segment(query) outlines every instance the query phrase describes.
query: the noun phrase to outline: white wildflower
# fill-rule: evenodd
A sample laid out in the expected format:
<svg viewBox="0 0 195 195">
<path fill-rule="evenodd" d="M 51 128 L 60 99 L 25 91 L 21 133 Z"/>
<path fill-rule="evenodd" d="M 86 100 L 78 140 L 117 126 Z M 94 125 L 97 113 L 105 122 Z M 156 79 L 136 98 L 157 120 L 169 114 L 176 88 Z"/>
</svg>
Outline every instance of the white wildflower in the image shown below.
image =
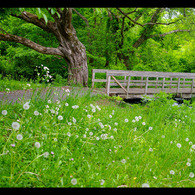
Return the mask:
<svg viewBox="0 0 195 195">
<path fill-rule="evenodd" d="M 121 163 L 126 163 L 126 161 L 127 160 L 123 159 L 122 158 Z"/>
<path fill-rule="evenodd" d="M 20 126 L 21 125 L 17 122 L 13 122 L 12 124 L 12 128 L 16 130 L 18 130 Z"/>
<path fill-rule="evenodd" d="M 19 134 L 15 137 L 19 140 L 22 140 L 23 138 L 24 137 L 20 134 Z"/>
<path fill-rule="evenodd" d="M 176 173 L 172 170 L 171 169 L 170 174 L 174 175 Z"/>
<path fill-rule="evenodd" d="M 180 148 L 181 148 L 181 144 L 179 143 L 177 143 L 177 147 Z"/>
<path fill-rule="evenodd" d="M 35 142 L 34 146 L 37 148 L 40 148 L 40 143 L 39 142 Z"/>
<path fill-rule="evenodd" d="M 49 152 L 45 152 L 43 155 L 45 156 L 43 157 L 48 157 L 49 156 Z"/>
<path fill-rule="evenodd" d="M 29 102 L 28 102 L 24 104 L 23 107 L 26 111 L 27 110 L 30 108 Z"/>
<path fill-rule="evenodd" d="M 190 172 L 189 177 L 192 178 L 194 177 L 194 173 L 192 172 Z"/>
<path fill-rule="evenodd" d="M 2 110 L 2 114 L 5 115 L 7 115 L 7 110 Z"/>
<path fill-rule="evenodd" d="M 76 185 L 77 183 L 77 181 L 74 177 L 71 181 L 72 185 Z"/>
<path fill-rule="evenodd" d="M 142 188 L 146 188 L 150 187 L 148 183 L 143 183 L 142 186 Z"/>
<path fill-rule="evenodd" d="M 38 116 L 39 114 L 39 112 L 38 111 L 34 111 L 34 115 Z"/>
<path fill-rule="evenodd" d="M 63 116 L 59 115 L 58 118 L 59 120 L 63 120 Z"/>
<path fill-rule="evenodd" d="M 106 182 L 102 179 L 100 180 L 98 181 L 100 181 L 100 185 L 102 185 Z"/>
</svg>

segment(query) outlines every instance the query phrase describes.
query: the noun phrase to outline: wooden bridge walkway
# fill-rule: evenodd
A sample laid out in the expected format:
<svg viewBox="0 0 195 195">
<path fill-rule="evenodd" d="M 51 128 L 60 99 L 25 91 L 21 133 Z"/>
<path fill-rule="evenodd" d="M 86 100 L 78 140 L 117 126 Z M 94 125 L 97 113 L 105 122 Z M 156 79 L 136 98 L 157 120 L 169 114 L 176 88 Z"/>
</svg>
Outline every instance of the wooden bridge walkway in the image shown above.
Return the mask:
<svg viewBox="0 0 195 195">
<path fill-rule="evenodd" d="M 96 69 L 92 69 L 92 88 L 94 88 L 96 82 L 105 82 L 105 88 L 95 88 L 99 91 L 111 96 L 116 95 L 114 96 L 119 96 L 125 99 L 142 98 L 144 95 L 151 96 L 162 91 L 169 93 L 175 94 L 176 97 L 186 98 L 190 98 L 195 95 L 195 83 L 194 81 L 195 77 L 195 73 L 191 73 L 169 72 L 163 72 L 141 71 L 134 71 L 116 70 Z M 97 77 L 97 74 L 101 75 L 101 79 L 94 78 L 96 74 Z"/>
</svg>

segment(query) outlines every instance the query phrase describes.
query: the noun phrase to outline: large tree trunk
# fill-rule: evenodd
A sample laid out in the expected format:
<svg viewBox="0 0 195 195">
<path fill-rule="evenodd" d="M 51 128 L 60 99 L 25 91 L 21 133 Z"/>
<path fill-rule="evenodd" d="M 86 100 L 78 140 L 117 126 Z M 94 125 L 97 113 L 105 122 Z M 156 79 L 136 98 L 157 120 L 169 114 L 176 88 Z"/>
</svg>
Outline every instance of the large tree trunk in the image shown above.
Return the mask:
<svg viewBox="0 0 195 195">
<path fill-rule="evenodd" d="M 71 23 L 72 11 L 70 8 L 65 14 L 63 21 L 57 22 L 57 32 L 56 36 L 60 43 L 59 47 L 60 51 L 64 54 L 63 56 L 66 61 L 68 65 L 68 83 L 71 84 L 80 84 L 84 86 L 88 86 L 88 69 L 87 62 L 86 49 L 84 45 L 80 42 L 76 34 L 76 32 L 74 28 Z"/>
</svg>

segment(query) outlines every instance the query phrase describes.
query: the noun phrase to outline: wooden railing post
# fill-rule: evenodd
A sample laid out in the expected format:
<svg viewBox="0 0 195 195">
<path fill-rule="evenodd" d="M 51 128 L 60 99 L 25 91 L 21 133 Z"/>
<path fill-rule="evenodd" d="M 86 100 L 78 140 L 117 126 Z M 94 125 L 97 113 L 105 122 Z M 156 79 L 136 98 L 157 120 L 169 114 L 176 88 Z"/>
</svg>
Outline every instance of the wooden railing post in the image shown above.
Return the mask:
<svg viewBox="0 0 195 195">
<path fill-rule="evenodd" d="M 164 91 L 164 87 L 165 77 L 163 77 L 162 86 L 162 91 Z"/>
<path fill-rule="evenodd" d="M 193 92 L 194 80 L 195 79 L 192 79 L 191 90 L 191 95 Z"/>
<path fill-rule="evenodd" d="M 110 84 L 111 76 L 107 76 L 106 89 L 106 93 L 109 97 L 110 89 Z"/>
<path fill-rule="evenodd" d="M 179 94 L 180 82 L 180 78 L 178 78 L 177 89 L 177 94 Z"/>
<path fill-rule="evenodd" d="M 146 77 L 145 87 L 145 91 L 144 94 L 146 95 L 147 94 L 148 84 L 148 77 Z"/>
<path fill-rule="evenodd" d="M 92 68 L 92 90 L 94 87 L 94 85 L 95 73 Z"/>
<path fill-rule="evenodd" d="M 130 84 L 131 76 L 128 76 L 127 89 L 127 94 L 126 98 L 128 99 L 128 96 Z"/>
</svg>

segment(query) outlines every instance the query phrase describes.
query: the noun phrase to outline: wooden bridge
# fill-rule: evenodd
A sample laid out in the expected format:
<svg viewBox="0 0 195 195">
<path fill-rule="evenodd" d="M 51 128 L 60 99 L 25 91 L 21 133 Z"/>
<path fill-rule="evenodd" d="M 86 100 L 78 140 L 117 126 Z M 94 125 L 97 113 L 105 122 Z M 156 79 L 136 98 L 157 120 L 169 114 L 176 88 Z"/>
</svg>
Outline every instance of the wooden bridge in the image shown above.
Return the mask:
<svg viewBox="0 0 195 195">
<path fill-rule="evenodd" d="M 169 93 L 175 94 L 176 97 L 186 98 L 190 98 L 195 95 L 195 83 L 194 81 L 195 77 L 195 73 L 191 73 L 169 72 L 164 72 L 142 71 L 134 71 L 116 70 L 96 69 L 92 69 L 92 88 L 94 88 L 96 82 L 105 82 L 105 88 L 95 88 L 99 91 L 111 96 L 116 95 L 114 96 L 119 96 L 125 99 L 142 98 L 144 95 L 151 96 L 162 91 Z M 101 79 L 95 78 L 95 74 L 97 77 L 97 74 L 101 75 Z"/>
</svg>

